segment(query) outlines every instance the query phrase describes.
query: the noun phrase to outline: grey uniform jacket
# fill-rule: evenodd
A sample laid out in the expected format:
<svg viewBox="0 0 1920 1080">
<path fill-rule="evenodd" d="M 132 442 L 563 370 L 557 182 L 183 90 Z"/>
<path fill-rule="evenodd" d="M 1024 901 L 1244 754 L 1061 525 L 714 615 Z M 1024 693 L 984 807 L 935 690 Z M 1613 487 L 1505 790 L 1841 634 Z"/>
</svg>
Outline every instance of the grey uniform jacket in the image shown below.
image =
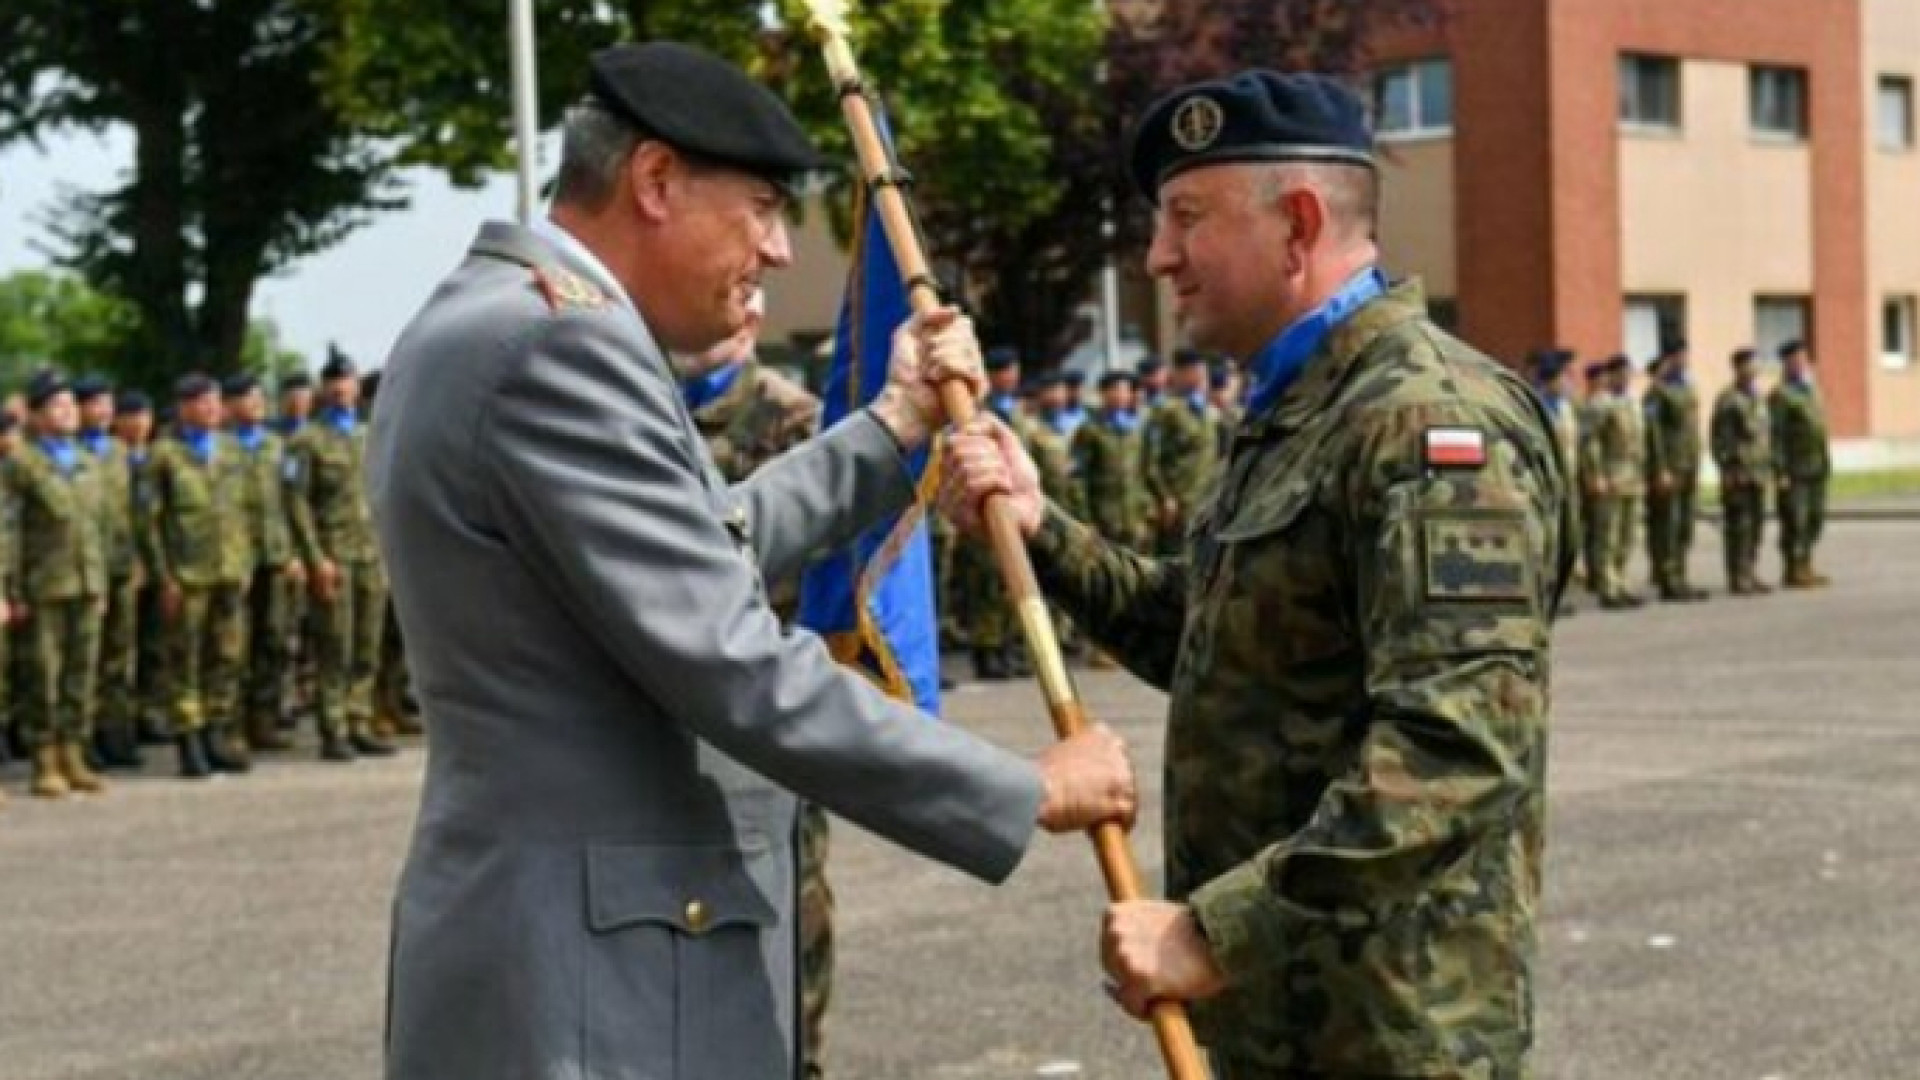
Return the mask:
<svg viewBox="0 0 1920 1080">
<path fill-rule="evenodd" d="M 784 577 L 911 497 L 894 441 L 870 415 L 857 416 L 730 489 L 715 471 L 659 348 L 625 299 L 583 286 L 594 272 L 531 231 L 493 222 L 401 337 L 386 368 L 367 464 L 373 513 L 430 738 L 422 803 L 394 904 L 386 1075 L 394 1080 L 754 1080 L 794 1076 L 795 964 L 794 791 L 885 837 L 985 880 L 1000 881 L 1016 866 L 1033 831 L 1041 787 L 1031 764 L 893 701 L 833 662 L 816 636 L 784 630 L 766 603 L 761 577 Z"/>
</svg>

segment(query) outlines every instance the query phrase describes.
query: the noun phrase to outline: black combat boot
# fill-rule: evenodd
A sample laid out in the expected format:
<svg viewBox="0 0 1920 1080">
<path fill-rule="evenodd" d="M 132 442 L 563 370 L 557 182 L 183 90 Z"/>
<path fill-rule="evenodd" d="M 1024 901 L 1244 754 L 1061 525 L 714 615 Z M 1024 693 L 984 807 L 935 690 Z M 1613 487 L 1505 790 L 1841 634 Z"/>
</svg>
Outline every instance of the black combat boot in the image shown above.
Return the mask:
<svg viewBox="0 0 1920 1080">
<path fill-rule="evenodd" d="M 213 770 L 206 756 L 204 745 L 199 732 L 185 732 L 176 737 L 179 754 L 179 774 L 183 779 L 200 780 L 211 778 Z"/>
<path fill-rule="evenodd" d="M 974 675 L 978 681 L 1002 681 L 1008 677 L 1003 656 L 1000 650 L 976 647 L 972 652 Z"/>
<path fill-rule="evenodd" d="M 353 762 L 357 757 L 347 740 L 337 733 L 323 730 L 320 753 L 320 757 L 323 761 L 334 762 Z"/>
<path fill-rule="evenodd" d="M 226 727 L 217 728 L 209 727 L 199 731 L 206 759 L 215 771 L 224 773 L 241 774 L 248 772 L 252 766 L 247 756 L 236 753 L 232 746 L 230 732 Z"/>
<path fill-rule="evenodd" d="M 359 754 L 365 756 L 389 756 L 398 752 L 398 747 L 364 728 L 357 728 L 349 734 L 349 744 Z"/>
</svg>

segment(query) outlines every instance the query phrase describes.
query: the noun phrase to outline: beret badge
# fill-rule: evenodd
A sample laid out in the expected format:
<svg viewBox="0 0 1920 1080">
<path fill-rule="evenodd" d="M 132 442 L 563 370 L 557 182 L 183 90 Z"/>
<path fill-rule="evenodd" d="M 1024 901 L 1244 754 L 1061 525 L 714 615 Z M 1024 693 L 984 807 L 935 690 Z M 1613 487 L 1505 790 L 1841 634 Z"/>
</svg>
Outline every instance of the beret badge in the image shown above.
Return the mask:
<svg viewBox="0 0 1920 1080">
<path fill-rule="evenodd" d="M 1189 152 L 1198 152 L 1211 146 L 1219 136 L 1224 124 L 1223 112 L 1216 102 L 1205 96 L 1195 96 L 1178 106 L 1170 120 L 1171 133 L 1176 145 Z"/>
</svg>

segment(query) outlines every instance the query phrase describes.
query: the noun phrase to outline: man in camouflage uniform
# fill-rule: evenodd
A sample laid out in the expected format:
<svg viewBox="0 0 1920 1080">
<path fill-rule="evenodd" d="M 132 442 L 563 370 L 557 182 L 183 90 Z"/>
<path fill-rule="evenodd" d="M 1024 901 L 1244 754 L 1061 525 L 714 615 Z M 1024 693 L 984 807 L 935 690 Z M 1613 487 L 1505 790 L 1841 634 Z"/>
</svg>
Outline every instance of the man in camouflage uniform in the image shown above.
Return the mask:
<svg viewBox="0 0 1920 1080">
<path fill-rule="evenodd" d="M 304 586 L 289 587 L 286 609 L 289 639 L 286 649 L 290 671 L 289 690 L 294 702 L 282 718 L 283 731 L 295 727 L 296 709 L 316 708 L 317 692 L 315 675 L 316 625 L 309 590 Z M 278 405 L 272 426 L 285 445 L 309 423 L 313 408 L 313 378 L 306 370 L 290 372 L 280 380 Z M 329 357 L 339 352 L 336 347 L 329 345 Z"/>
<path fill-rule="evenodd" d="M 394 754 L 395 746 L 372 731 L 373 685 L 380 653 L 387 589 L 378 557 L 364 486 L 365 431 L 357 411 L 359 383 L 352 361 L 336 352 L 321 372 L 323 404 L 315 418 L 289 441 L 282 471 L 297 553 L 305 563 L 317 625 L 319 721 L 323 760 L 345 762 L 359 754 L 380 756 Z"/>
<path fill-rule="evenodd" d="M 1184 549 L 1186 529 L 1213 480 L 1218 463 L 1220 418 L 1209 400 L 1208 356 L 1196 350 L 1183 350 L 1175 354 L 1169 392 L 1144 422 L 1142 479 L 1148 495 L 1155 553 L 1173 555 Z"/>
<path fill-rule="evenodd" d="M 1229 363 L 1215 363 L 1210 372 L 1209 383 L 1211 400 L 1219 421 L 1216 431 L 1217 436 L 1216 461 L 1224 461 L 1229 452 L 1242 415 L 1242 382 L 1239 372 Z"/>
<path fill-rule="evenodd" d="M 117 395 L 112 427 L 114 439 L 124 448 L 133 502 L 136 556 L 141 560 L 141 582 L 134 607 L 134 689 L 132 706 L 137 730 L 137 742 L 143 746 L 171 745 L 174 741 L 171 719 L 172 703 L 166 680 L 167 625 L 157 584 L 145 562 L 145 547 L 138 532 L 143 526 L 147 491 L 147 466 L 151 455 L 155 416 L 151 398 L 141 390 L 125 389 Z"/>
<path fill-rule="evenodd" d="M 12 668 L 13 656 L 12 641 L 16 625 L 14 601 L 18 594 L 18 511 L 6 478 L 18 445 L 18 421 L 12 412 L 0 409 L 0 765 L 12 759 L 12 744 L 18 736 L 14 729 L 14 706 Z M 0 792 L 0 802 L 4 802 L 4 794 Z"/>
<path fill-rule="evenodd" d="M 288 646 L 291 640 L 289 598 L 305 586 L 305 567 L 294 550 L 285 497 L 285 440 L 265 426 L 265 396 L 256 377 L 248 373 L 230 376 L 221 386 L 230 437 L 238 456 L 244 477 L 242 509 L 254 559 L 242 587 L 246 649 L 241 661 L 241 725 L 247 745 L 254 751 L 290 750 L 292 742 L 281 727 L 290 661 Z"/>
<path fill-rule="evenodd" d="M 1722 528 L 1729 591 L 1735 596 L 1756 596 L 1772 592 L 1756 575 L 1757 556 L 1765 525 L 1766 501 L 1771 485 L 1772 460 L 1770 419 L 1756 383 L 1755 351 L 1744 347 L 1732 355 L 1734 381 L 1717 396 L 1711 418 L 1711 450 L 1719 475 L 1723 513 Z"/>
<path fill-rule="evenodd" d="M 1775 477 L 1779 486 L 1780 545 L 1784 567 L 1783 584 L 1789 589 L 1815 589 L 1830 586 L 1830 578 L 1814 570 L 1813 555 L 1823 529 L 1831 464 L 1829 433 L 1822 400 L 1812 374 L 1813 357 L 1802 341 L 1790 341 L 1778 349 L 1783 369 L 1781 379 L 1768 398 Z"/>
<path fill-rule="evenodd" d="M 1641 410 L 1631 394 L 1632 364 L 1623 353 L 1607 361 L 1602 391 L 1590 404 L 1579 476 L 1583 479 L 1593 507 L 1591 551 L 1601 606 L 1608 610 L 1626 610 L 1641 607 L 1644 601 L 1628 589 L 1626 577 L 1634 546 L 1635 527 L 1642 510 L 1645 444 Z"/>
<path fill-rule="evenodd" d="M 380 654 L 373 686 L 373 712 L 371 727 L 377 737 L 390 740 L 402 736 L 413 737 L 425 733 L 410 702 L 410 678 L 404 641 L 393 601 L 390 594 L 383 607 Z M 362 377 L 362 415 L 369 424 L 376 408 L 382 371 L 372 371 Z"/>
<path fill-rule="evenodd" d="M 143 493 L 146 560 L 157 582 L 168 621 L 168 676 L 181 777 L 202 780 L 214 772 L 245 773 L 251 765 L 240 723 L 240 688 L 246 644 L 245 601 L 255 559 L 247 512 L 247 472 L 237 445 L 220 430 L 221 400 L 218 383 L 202 373 L 189 373 L 176 381 L 174 430 L 157 443 L 148 462 Z"/>
<path fill-rule="evenodd" d="M 21 717 L 33 762 L 32 795 L 57 799 L 72 791 L 95 793 L 105 788 L 86 761 L 91 736 L 102 614 L 108 582 L 98 508 L 100 478 L 91 457 L 75 440 L 80 414 L 69 384 L 54 372 L 40 372 L 27 389 L 32 435 L 17 448 L 6 474 L 8 494 L 18 518 L 15 604 L 24 609 L 26 658 Z"/>
<path fill-rule="evenodd" d="M 1132 388 L 1134 400 L 1133 406 L 1138 412 L 1149 414 L 1158 408 L 1166 398 L 1169 378 L 1167 367 L 1158 357 L 1147 356 L 1135 366 Z"/>
<path fill-rule="evenodd" d="M 1170 692 L 1166 760 L 1166 881 L 1173 900 L 1111 905 L 1102 932 L 1102 957 L 1122 1006 L 1141 1017 L 1152 1000 L 1187 1000 L 1217 1080 L 1410 1077 L 1515 1080 L 1527 1075 L 1542 855 L 1552 607 L 1571 563 L 1569 494 L 1546 414 L 1523 381 L 1430 323 L 1418 283 L 1390 287 L 1374 265 L 1377 187 L 1360 100 L 1333 79 L 1261 72 L 1182 89 L 1148 110 L 1134 144 L 1134 177 L 1160 204 L 1148 268 L 1173 282 L 1190 339 L 1248 362 L 1256 388 L 1215 497 L 1199 516 L 1185 558 L 1151 559 L 1131 553 L 1046 505 L 1010 437 L 984 423 L 952 438 L 947 505 L 973 526 L 980 495 L 1007 490 L 1044 586 L 1146 681 Z"/>
<path fill-rule="evenodd" d="M 688 408 L 720 471 L 730 484 L 742 481 L 763 465 L 814 434 L 820 421 L 821 403 L 802 386 L 758 361 L 756 349 L 764 311 L 764 293 L 755 293 L 747 324 L 738 334 L 697 357 L 673 358 Z M 824 1076 L 824 1019 L 833 991 L 834 934 L 833 927 L 834 898 L 825 868 L 831 842 L 827 811 L 807 801 L 800 806 L 800 930 L 803 1075 L 810 1080 Z M 791 622 L 799 607 L 799 579 L 787 578 L 768 582 L 768 601 L 783 621 Z"/>
<path fill-rule="evenodd" d="M 1685 341 L 1670 344 L 1652 369 L 1653 381 L 1643 395 L 1646 443 L 1648 547 L 1654 582 L 1662 602 L 1688 602 L 1704 600 L 1708 594 L 1687 582 L 1687 565 L 1693 537 L 1702 435 L 1698 397 L 1688 376 L 1689 354 Z"/>
<path fill-rule="evenodd" d="M 1104 538 L 1129 550 L 1144 551 L 1150 547 L 1149 500 L 1141 474 L 1143 456 L 1139 418 L 1135 408 L 1135 377 L 1127 372 L 1106 372 L 1099 381 L 1101 407 L 1091 420 L 1074 434 L 1072 448 L 1074 463 L 1089 521 Z"/>
<path fill-rule="evenodd" d="M 1556 445 L 1571 488 L 1576 491 L 1581 489 L 1578 474 L 1582 437 L 1580 410 L 1569 397 L 1570 367 L 1575 357 L 1571 351 L 1563 349 L 1547 349 L 1535 354 L 1531 362 L 1534 390 L 1552 419 Z M 1578 613 L 1571 599 L 1563 598 L 1558 614 L 1564 616 Z M 1583 530 L 1590 525 L 1588 519 L 1581 517 Z M 1576 548 L 1582 545 L 1570 538 Z"/>
<path fill-rule="evenodd" d="M 989 546 L 963 539 L 956 543 L 953 558 L 955 591 L 964 598 L 965 628 L 976 680 L 995 681 L 1025 676 L 1026 672 L 1017 646 L 1017 628 L 1005 597 L 1002 579 Z M 983 361 L 990 386 L 982 405 L 1027 437 L 1028 422 L 1019 397 L 1022 367 L 1018 351 L 1008 346 L 988 350 Z"/>
<path fill-rule="evenodd" d="M 140 704 L 137 681 L 139 595 L 144 583 L 136 523 L 133 466 L 125 446 L 114 435 L 115 403 L 112 386 L 102 378 L 90 376 L 75 380 L 74 392 L 81 416 L 80 442 L 92 457 L 97 476 L 103 550 L 108 575 L 95 694 L 96 707 L 95 742 L 100 762 L 108 769 L 139 770 L 145 764 L 138 740 Z"/>
</svg>

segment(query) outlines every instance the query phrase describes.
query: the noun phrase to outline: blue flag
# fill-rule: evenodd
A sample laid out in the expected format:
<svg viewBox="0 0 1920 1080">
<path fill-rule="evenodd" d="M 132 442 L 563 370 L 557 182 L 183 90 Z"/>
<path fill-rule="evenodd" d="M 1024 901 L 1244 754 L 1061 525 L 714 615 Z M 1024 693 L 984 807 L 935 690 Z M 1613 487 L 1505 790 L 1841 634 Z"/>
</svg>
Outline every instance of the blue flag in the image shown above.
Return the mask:
<svg viewBox="0 0 1920 1080">
<path fill-rule="evenodd" d="M 838 660 L 863 671 L 887 692 L 937 716 L 940 708 L 940 657 L 931 542 L 922 510 L 924 497 L 906 511 L 865 531 L 853 546 L 816 563 L 803 575 L 798 622 L 820 634 Z M 911 316 L 906 291 L 875 206 L 867 199 L 864 186 L 856 196 L 853 258 L 837 326 L 833 358 L 824 391 L 822 427 L 827 428 L 866 406 L 886 385 L 893 333 Z M 931 453 L 924 447 L 908 462 L 918 483 L 927 477 Z"/>
</svg>

